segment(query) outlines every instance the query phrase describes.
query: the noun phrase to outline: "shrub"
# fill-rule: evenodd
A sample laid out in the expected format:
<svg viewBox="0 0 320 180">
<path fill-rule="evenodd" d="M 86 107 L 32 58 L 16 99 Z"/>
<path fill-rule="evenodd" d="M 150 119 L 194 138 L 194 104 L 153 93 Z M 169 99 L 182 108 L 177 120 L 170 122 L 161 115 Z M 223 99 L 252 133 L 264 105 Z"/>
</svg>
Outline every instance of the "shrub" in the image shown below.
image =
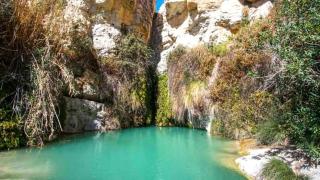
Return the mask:
<svg viewBox="0 0 320 180">
<path fill-rule="evenodd" d="M 213 126 L 212 132 L 217 134 L 221 134 L 227 137 L 236 139 L 249 138 L 254 136 L 257 132 L 257 128 L 258 124 L 264 123 L 274 116 L 276 112 L 276 103 L 272 95 L 267 92 L 261 91 L 256 91 L 252 93 L 246 98 L 240 95 L 239 88 L 235 87 L 234 86 L 233 93 L 230 94 L 229 99 L 224 100 L 224 102 L 220 103 L 218 107 Z"/>
<path fill-rule="evenodd" d="M 295 175 L 295 174 L 292 170 L 287 164 L 280 160 L 276 159 L 271 159 L 263 168 L 262 173 L 262 177 L 267 180 L 289 180 L 301 180 L 308 179 L 308 178 L 300 176 Z"/>
<path fill-rule="evenodd" d="M 10 149 L 19 147 L 19 146 L 24 144 L 24 142 L 25 138 L 23 133 L 22 132 L 22 128 L 23 126 L 19 117 L 17 116 L 12 117 L 11 114 L 10 109 L 0 108 L 0 150 L 5 149 Z"/>
<path fill-rule="evenodd" d="M 174 51 L 169 54 L 168 59 L 168 67 L 172 69 L 175 69 L 176 72 L 181 71 L 181 77 L 185 82 L 189 81 L 198 80 L 206 80 L 211 74 L 211 72 L 216 62 L 217 56 L 212 53 L 208 47 L 202 46 L 196 47 L 188 50 L 181 46 L 178 46 Z M 168 72 L 170 77 L 170 69 Z"/>
<path fill-rule="evenodd" d="M 320 9 L 320 2 L 317 0 L 308 0 L 304 1 L 294 0 L 284 0 L 278 2 L 269 19 L 270 20 L 259 20 L 251 25 L 243 26 L 235 37 L 232 44 L 231 51 L 222 57 L 218 78 L 215 85 L 211 87 L 211 97 L 214 102 L 218 103 L 223 110 L 219 113 L 227 118 L 218 120 L 216 124 L 223 126 L 222 130 L 227 133 L 231 127 L 241 127 L 247 123 L 249 118 L 255 125 L 259 125 L 258 131 L 253 129 L 261 143 L 266 144 L 280 143 L 286 137 L 290 138 L 290 142 L 302 147 L 316 158 L 320 158 L 320 125 L 319 121 L 320 113 L 320 68 L 319 64 L 320 50 L 320 31 L 319 27 L 320 23 L 319 13 Z M 256 113 L 251 113 L 252 107 L 245 104 L 250 104 L 249 97 L 257 91 L 262 89 L 273 95 L 275 111 L 271 110 L 272 114 L 265 116 L 265 120 L 259 122 L 253 121 L 258 113 L 263 117 L 257 109 Z"/>
<path fill-rule="evenodd" d="M 267 120 L 266 122 L 262 123 L 259 124 L 257 134 L 257 138 L 258 142 L 264 145 L 266 145 L 277 144 L 275 145 L 283 144 L 287 136 L 286 132 L 284 131 L 284 127 L 282 127 L 280 123 L 275 120 Z"/>
<path fill-rule="evenodd" d="M 18 122 L 20 121 L 0 121 L 0 149 L 10 149 L 19 147 L 22 143 L 22 137 L 21 128 L 22 128 L 20 123 Z"/>
<path fill-rule="evenodd" d="M 155 71 L 151 59 L 153 51 L 142 41 L 131 34 L 129 34 L 119 39 L 116 46 L 113 50 L 113 55 L 99 60 L 102 73 L 103 86 L 108 87 L 113 87 L 110 90 L 113 95 L 111 98 L 112 103 L 115 113 L 123 123 L 124 127 L 127 127 L 131 125 L 138 126 L 149 124 L 153 121 L 155 108 L 153 95 L 155 86 L 155 80 L 153 80 Z"/>
<path fill-rule="evenodd" d="M 186 125 L 189 123 L 190 126 L 195 126 L 195 123 L 198 123 L 202 125 L 207 121 L 205 109 L 205 101 L 203 100 L 205 91 L 207 86 L 206 82 L 210 76 L 213 68 L 216 62 L 217 57 L 212 53 L 208 47 L 204 46 L 200 46 L 192 49 L 186 49 L 182 47 L 178 47 L 169 55 L 168 64 L 168 72 L 169 92 L 172 105 L 172 110 L 176 123 L 182 125 Z"/>
<path fill-rule="evenodd" d="M 319 43 L 320 39 L 320 19 L 319 14 L 320 8 L 320 4 L 319 0 L 283 0 L 278 6 L 277 13 L 275 17 L 275 24 L 274 35 L 272 41 L 273 49 L 280 57 L 284 67 L 279 76 L 277 83 L 276 89 L 282 102 L 288 104 L 287 110 L 283 112 L 283 123 L 292 141 L 297 144 L 304 147 L 319 147 L 312 150 L 319 149 L 320 145 L 320 98 L 320 72 L 319 67 L 320 47 Z M 312 154 L 318 154 L 317 158 L 320 158 L 319 153 Z"/>
<path fill-rule="evenodd" d="M 270 70 L 270 65 L 272 62 L 271 54 L 263 49 L 267 42 L 261 40 L 265 33 L 268 31 L 269 23 L 264 21 L 259 21 L 257 22 L 243 27 L 235 37 L 230 45 L 230 50 L 220 57 L 221 60 L 219 65 L 218 74 L 214 85 L 210 86 L 210 97 L 213 102 L 217 104 L 217 109 L 213 123 L 212 130 L 213 134 L 220 134 L 234 139 L 253 137 L 257 131 L 258 124 L 265 122 L 275 114 L 277 103 L 276 97 L 267 89 L 264 88 L 265 84 L 264 80 L 267 76 Z"/>
<path fill-rule="evenodd" d="M 118 44 L 114 49 L 115 56 L 122 61 L 135 63 L 137 66 L 146 67 L 150 65 L 152 61 L 150 59 L 152 56 L 152 50 L 141 40 L 134 35 L 133 34 L 129 34 L 120 39 L 122 40 L 120 40 L 117 44 Z"/>
<path fill-rule="evenodd" d="M 64 75 L 66 68 L 64 63 L 68 58 L 62 53 L 63 45 L 60 38 L 55 37 L 61 37 L 60 28 L 53 23 L 54 19 L 60 15 L 65 4 L 65 0 L 36 1 L 20 0 L 14 0 L 10 1 L 1 1 L 0 12 L 0 46 L 5 48 L 1 49 L 0 55 L 1 87 L 7 91 L 4 99 L 0 99 L 0 108 L 10 106 L 10 117 L 23 117 L 21 124 L 23 124 L 25 128 L 19 128 L 20 134 L 26 134 L 28 140 L 30 145 L 42 145 L 45 141 L 53 139 L 57 133 L 61 131 L 57 108 L 59 96 L 61 95 Z M 9 117 L 3 120 L 12 124 L 6 123 L 5 127 L 11 129 L 17 129 Z"/>
<path fill-rule="evenodd" d="M 237 49 L 241 49 L 247 51 L 245 52 L 253 53 L 263 49 L 270 39 L 271 39 L 272 35 L 272 31 L 270 30 L 272 26 L 272 21 L 271 21 L 267 19 L 261 19 L 263 20 L 259 20 L 255 21 L 252 25 L 248 24 L 247 25 L 242 27 L 234 39 L 234 44 L 236 48 Z"/>
<path fill-rule="evenodd" d="M 172 107 L 169 91 L 168 83 L 168 76 L 164 74 L 158 77 L 158 84 L 157 103 L 157 107 L 156 124 L 159 126 L 165 126 L 170 125 L 173 120 Z"/>
<path fill-rule="evenodd" d="M 228 41 L 223 43 L 213 45 L 211 48 L 212 53 L 217 56 L 221 57 L 226 55 L 227 54 L 229 50 L 228 46 L 229 42 Z"/>
</svg>

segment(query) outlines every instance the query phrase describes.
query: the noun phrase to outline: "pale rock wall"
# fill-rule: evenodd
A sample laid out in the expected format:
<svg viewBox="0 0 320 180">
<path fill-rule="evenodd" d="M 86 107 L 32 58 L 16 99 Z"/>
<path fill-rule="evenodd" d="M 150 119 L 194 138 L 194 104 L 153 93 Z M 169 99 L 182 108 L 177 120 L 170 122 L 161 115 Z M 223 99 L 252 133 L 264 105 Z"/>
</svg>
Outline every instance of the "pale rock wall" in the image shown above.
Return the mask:
<svg viewBox="0 0 320 180">
<path fill-rule="evenodd" d="M 112 51 L 121 36 L 131 33 L 138 37 L 146 43 L 150 42 L 153 19 L 155 8 L 155 0 L 67 0 L 61 6 L 58 13 L 52 14 L 48 14 L 44 22 L 44 26 L 52 38 L 63 44 L 64 50 L 66 57 L 66 68 L 65 72 L 70 72 L 69 76 L 72 82 L 72 86 L 68 87 L 67 97 L 64 98 L 65 112 L 63 126 L 64 133 L 75 133 L 94 130 L 111 130 L 129 126 L 133 123 L 134 115 L 126 120 L 121 121 L 122 119 L 115 115 L 113 101 L 116 101 L 115 92 L 120 83 L 118 77 L 103 76 L 104 73 L 99 64 L 103 58 L 107 57 L 112 54 Z M 131 115 L 128 111 L 128 116 Z"/>
<path fill-rule="evenodd" d="M 273 6 L 272 2 L 267 0 L 252 0 L 248 1 L 238 0 L 166 0 L 160 9 L 159 13 L 163 16 L 162 43 L 163 48 L 161 54 L 161 59 L 157 68 L 160 73 L 167 71 L 167 55 L 179 45 L 191 48 L 199 45 L 200 44 L 205 44 L 220 43 L 229 39 L 227 38 L 237 31 L 243 18 L 247 16 L 248 20 L 252 21 L 257 19 L 266 17 Z"/>
<path fill-rule="evenodd" d="M 132 33 L 146 42 L 148 42 L 150 38 L 153 16 L 155 9 L 155 0 L 66 0 L 66 5 L 62 14 L 63 17 L 60 24 L 58 23 L 61 32 L 58 34 L 64 34 L 64 37 L 66 46 L 72 45 L 72 36 L 74 31 L 83 38 L 89 38 L 92 42 L 92 47 L 96 52 L 97 57 L 104 57 L 109 55 L 111 50 L 115 45 L 115 41 L 120 36 L 127 33 Z"/>
<path fill-rule="evenodd" d="M 96 3 L 93 4 L 90 11 L 92 20 L 93 18 L 92 27 L 93 46 L 98 51 L 98 55 L 107 55 L 109 50 L 115 45 L 115 39 L 121 34 L 131 32 L 142 38 L 146 43 L 150 38 L 151 30 L 154 11 L 154 7 L 155 1 L 153 0 L 96 0 Z"/>
</svg>

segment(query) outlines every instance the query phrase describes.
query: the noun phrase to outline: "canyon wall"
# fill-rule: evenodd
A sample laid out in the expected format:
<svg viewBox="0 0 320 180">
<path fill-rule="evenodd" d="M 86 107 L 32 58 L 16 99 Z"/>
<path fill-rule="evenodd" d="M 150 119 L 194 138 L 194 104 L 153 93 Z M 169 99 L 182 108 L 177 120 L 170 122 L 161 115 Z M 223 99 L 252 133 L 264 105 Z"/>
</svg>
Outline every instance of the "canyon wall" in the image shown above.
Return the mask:
<svg viewBox="0 0 320 180">
<path fill-rule="evenodd" d="M 215 103 L 211 98 L 210 89 L 213 89 L 217 80 L 220 76 L 220 69 L 225 69 L 220 61 L 228 61 L 228 59 L 220 60 L 219 53 L 214 56 L 207 52 L 206 47 L 211 48 L 215 46 L 224 51 L 229 48 L 227 44 L 229 44 L 243 26 L 250 24 L 260 19 L 266 18 L 269 14 L 273 6 L 272 1 L 264 0 L 251 1 L 239 0 L 202 0 L 198 1 L 190 0 L 166 0 L 160 9 L 159 13 L 162 18 L 162 30 L 161 34 L 162 44 L 162 49 L 157 69 L 161 77 L 167 76 L 167 82 L 162 82 L 159 86 L 159 94 L 161 98 L 158 102 L 158 113 L 157 120 L 160 125 L 165 124 L 163 119 L 167 119 L 161 115 L 165 114 L 177 123 L 190 126 L 194 128 L 211 130 L 211 122 L 215 117 L 219 104 Z M 161 89 L 167 89 L 167 95 L 164 95 Z M 169 98 L 163 102 L 163 97 Z M 207 62 L 197 62 L 199 61 L 209 61 Z"/>
<path fill-rule="evenodd" d="M 152 88 L 144 88 L 148 82 L 150 75 L 146 75 L 148 70 L 140 66 L 133 69 L 141 74 L 128 74 L 129 79 L 121 77 L 130 71 L 115 73 L 112 67 L 117 63 L 125 63 L 124 59 L 109 61 L 124 35 L 132 34 L 148 44 L 155 52 L 152 58 L 152 64 L 157 63 L 157 69 L 159 73 L 168 75 L 168 86 L 173 114 L 172 118 L 180 124 L 189 125 L 196 128 L 207 128 L 214 115 L 215 105 L 208 98 L 208 86 L 212 86 L 219 67 L 211 68 L 212 78 L 196 82 L 190 85 L 186 85 L 177 78 L 182 72 L 177 65 L 182 62 L 168 64 L 167 60 L 170 53 L 180 46 L 192 48 L 202 45 L 222 44 L 239 31 L 243 23 L 248 23 L 267 16 L 273 6 L 272 2 L 267 0 L 252 1 L 240 0 L 167 0 L 160 9 L 159 13 L 154 14 L 155 0 L 136 0 L 108 1 L 104 0 L 86 1 L 67 0 L 60 17 L 56 22 L 58 26 L 62 26 L 59 33 L 64 35 L 65 53 L 71 56 L 77 53 L 77 58 L 67 64 L 74 77 L 72 85 L 68 89 L 70 97 L 65 98 L 67 109 L 64 124 L 66 132 L 80 132 L 84 130 L 115 129 L 132 126 L 140 126 L 150 123 L 145 115 L 149 108 L 150 104 L 143 104 L 141 97 L 136 97 L 137 91 L 148 91 L 142 96 L 152 96 L 153 92 Z M 74 115 L 74 112 L 84 112 L 88 114 L 80 117 Z M 141 99 L 138 106 L 136 108 L 137 99 Z M 143 78 L 142 82 L 136 78 Z M 101 63 L 108 59 L 106 64 Z M 130 87 L 136 85 L 136 89 Z"/>
<path fill-rule="evenodd" d="M 65 94 L 63 106 L 64 111 L 63 122 L 64 132 L 71 133 L 81 132 L 85 130 L 110 130 L 133 126 L 140 126 L 150 123 L 150 114 L 148 121 L 146 115 L 149 108 L 145 102 L 147 97 L 144 93 L 148 93 L 150 76 L 147 72 L 149 67 L 135 66 L 135 59 L 131 59 L 129 70 L 126 64 L 127 60 L 115 58 L 115 50 L 127 35 L 135 36 L 134 38 L 141 40 L 141 44 L 146 44 L 150 41 L 155 4 L 155 0 L 68 0 L 60 6 L 61 12 L 53 17 L 50 13 L 47 16 L 47 31 L 51 34 L 56 34 L 55 39 L 62 41 L 64 52 L 68 59 L 66 63 L 66 73 L 70 82 Z M 132 74 L 128 74 L 131 68 L 138 73 Z M 141 89 L 134 89 L 130 86 L 137 86 L 138 83 Z M 125 68 L 127 72 L 117 72 Z"/>
<path fill-rule="evenodd" d="M 206 128 L 212 117 L 215 105 L 207 99 L 207 86 L 213 82 L 215 72 L 213 67 L 210 71 L 213 75 L 213 79 L 198 81 L 187 87 L 177 75 L 182 73 L 181 67 L 192 69 L 192 67 L 183 66 L 183 61 L 169 64 L 167 59 L 170 53 L 180 46 L 191 48 L 203 45 L 208 46 L 225 42 L 231 37 L 238 32 L 242 24 L 266 17 L 273 5 L 271 1 L 265 0 L 254 1 L 238 0 L 166 0 L 160 9 L 159 13 L 155 13 L 155 0 L 92 0 L 88 1 L 82 0 L 67 0 L 59 5 L 59 10 L 48 14 L 44 20 L 44 26 L 50 38 L 61 43 L 66 60 L 64 73 L 66 85 L 64 103 L 65 114 L 63 118 L 64 132 L 80 132 L 84 130 L 99 130 L 118 129 L 123 127 L 140 126 L 151 124 L 154 108 L 152 102 L 155 98 L 155 67 L 160 75 L 168 75 L 168 91 L 171 100 L 172 118 L 184 125 L 188 124 L 196 128 Z M 140 43 L 131 38 L 126 39 L 127 34 L 132 36 L 154 50 L 154 54 L 143 57 L 137 57 L 149 51 L 146 49 L 133 49 L 142 47 Z M 76 116 L 79 112 L 82 116 Z M 31 7 L 36 5 L 31 3 Z"/>
<path fill-rule="evenodd" d="M 56 25 L 60 27 L 59 34 L 66 35 L 63 37 L 70 45 L 72 37 L 72 32 L 76 32 L 83 37 L 87 36 L 92 42 L 92 47 L 96 52 L 96 56 L 107 56 L 115 45 L 115 40 L 124 34 L 130 33 L 134 34 L 145 42 L 147 42 L 150 38 L 153 16 L 155 9 L 155 0 L 92 0 L 88 1 L 84 0 L 67 0 L 61 9 L 62 11 L 59 17 L 53 17 L 56 21 Z"/>
<path fill-rule="evenodd" d="M 190 48 L 203 44 L 215 44 L 227 41 L 230 36 L 238 31 L 243 21 L 253 21 L 267 16 L 273 6 L 272 2 L 269 0 L 191 0 L 166 0 L 160 9 L 159 13 L 163 16 L 162 42 L 163 48 L 161 54 L 161 60 L 158 66 L 159 73 L 167 71 L 167 55 L 179 45 L 180 45 Z"/>
</svg>

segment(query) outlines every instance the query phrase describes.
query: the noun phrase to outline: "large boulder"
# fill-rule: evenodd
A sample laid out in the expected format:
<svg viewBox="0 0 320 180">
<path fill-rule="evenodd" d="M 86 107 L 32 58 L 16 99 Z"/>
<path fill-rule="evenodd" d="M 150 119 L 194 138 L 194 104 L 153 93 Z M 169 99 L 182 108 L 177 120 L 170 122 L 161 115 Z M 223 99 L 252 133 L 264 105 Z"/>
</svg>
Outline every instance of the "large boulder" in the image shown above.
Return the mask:
<svg viewBox="0 0 320 180">
<path fill-rule="evenodd" d="M 81 132 L 86 130 L 89 131 L 98 130 L 102 129 L 102 123 L 104 116 L 105 112 L 105 108 L 104 104 L 99 103 L 92 101 L 74 98 L 71 98 L 65 97 L 65 111 L 64 128 L 64 132 L 69 133 L 76 133 Z"/>
<path fill-rule="evenodd" d="M 83 99 L 64 97 L 65 104 L 64 109 L 65 116 L 63 120 L 63 129 L 65 133 L 79 133 L 85 131 L 111 130 L 121 129 L 121 125 L 118 119 L 112 116 L 112 112 L 105 104 L 87 100 Z"/>
</svg>

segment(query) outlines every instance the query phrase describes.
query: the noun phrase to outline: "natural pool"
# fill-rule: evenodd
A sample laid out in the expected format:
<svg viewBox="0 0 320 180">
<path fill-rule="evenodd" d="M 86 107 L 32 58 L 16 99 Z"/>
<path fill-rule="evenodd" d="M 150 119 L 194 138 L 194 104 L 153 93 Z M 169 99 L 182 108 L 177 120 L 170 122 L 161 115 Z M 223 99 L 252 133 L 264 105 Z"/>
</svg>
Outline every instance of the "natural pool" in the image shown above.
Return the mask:
<svg viewBox="0 0 320 180">
<path fill-rule="evenodd" d="M 70 136 L 49 145 L 41 149 L 24 149 L 0 153 L 0 178 L 25 179 L 64 179 L 68 180 L 75 179 L 117 179 L 150 180 L 154 179 L 169 180 L 207 179 L 218 180 L 236 180 L 245 178 L 237 172 L 228 168 L 223 165 L 224 158 L 232 153 L 232 143 L 226 140 L 210 136 L 204 131 L 182 128 L 162 128 L 150 127 L 148 128 L 141 128 L 129 129 L 105 133 L 89 133 L 84 135 Z"/>
</svg>

